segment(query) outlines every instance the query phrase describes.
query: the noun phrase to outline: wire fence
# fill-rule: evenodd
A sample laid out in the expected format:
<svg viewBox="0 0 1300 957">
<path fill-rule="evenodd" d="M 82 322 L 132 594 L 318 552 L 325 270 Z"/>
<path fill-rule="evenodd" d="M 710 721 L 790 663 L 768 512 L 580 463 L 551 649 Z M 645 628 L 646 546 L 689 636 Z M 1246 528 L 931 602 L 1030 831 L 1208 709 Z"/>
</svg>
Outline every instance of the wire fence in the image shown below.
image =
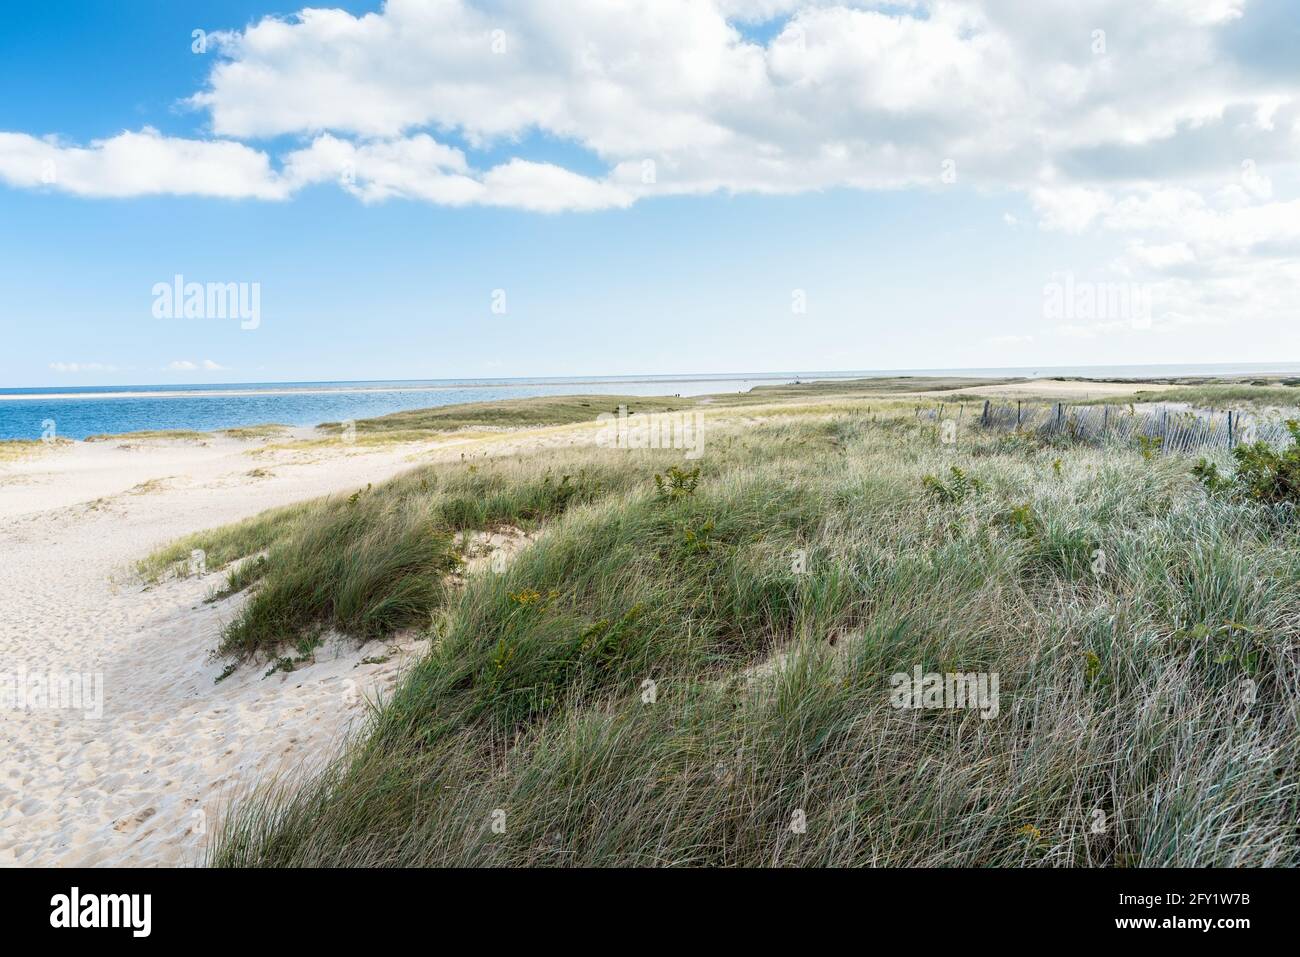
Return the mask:
<svg viewBox="0 0 1300 957">
<path fill-rule="evenodd" d="M 981 407 L 968 411 L 964 405 L 940 404 L 937 408 L 917 409 L 917 418 L 939 422 L 972 419 L 983 428 L 1006 432 L 1026 432 L 1045 437 L 1066 436 L 1076 441 L 1092 443 L 1111 441 L 1134 444 L 1143 440 L 1166 453 L 1198 451 L 1219 448 L 1227 449 L 1260 441 L 1281 450 L 1293 441 L 1285 422 L 1289 419 L 1300 419 L 1300 410 L 1271 409 L 1266 412 L 1213 409 L 1166 405 L 1138 406 L 1087 405 L 1073 406 L 1062 403 L 994 403 L 986 400 Z"/>
</svg>

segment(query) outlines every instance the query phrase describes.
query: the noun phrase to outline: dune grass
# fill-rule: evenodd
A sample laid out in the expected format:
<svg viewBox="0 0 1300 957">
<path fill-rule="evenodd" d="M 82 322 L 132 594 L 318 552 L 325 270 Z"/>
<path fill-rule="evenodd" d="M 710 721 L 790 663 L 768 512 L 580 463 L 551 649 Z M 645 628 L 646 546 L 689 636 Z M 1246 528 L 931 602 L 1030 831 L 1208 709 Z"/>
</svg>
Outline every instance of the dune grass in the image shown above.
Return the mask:
<svg viewBox="0 0 1300 957">
<path fill-rule="evenodd" d="M 1229 384 L 1184 385 L 1177 389 L 1160 389 L 1140 388 L 1135 390 L 1134 401 L 1155 403 L 1168 402 L 1189 403 L 1196 406 L 1222 408 L 1227 407 L 1262 407 L 1271 406 L 1294 407 L 1300 404 L 1300 388 L 1282 385 L 1258 385 L 1246 383 Z"/>
<path fill-rule="evenodd" d="M 426 433 L 487 429 L 514 429 L 595 421 L 600 413 L 617 413 L 621 405 L 631 415 L 712 407 L 742 408 L 776 403 L 847 400 L 878 397 L 883 399 L 900 392 L 922 392 L 1000 384 L 1011 380 L 901 376 L 874 379 L 832 380 L 761 385 L 744 392 L 687 397 L 673 396 L 603 395 L 546 396 L 461 404 L 405 411 L 355 422 L 357 442 L 382 439 L 409 441 L 427 437 Z M 343 423 L 323 423 L 319 429 L 331 436 L 342 434 Z"/>
<path fill-rule="evenodd" d="M 329 499 L 263 525 L 280 533 L 229 650 L 246 654 L 315 620 L 367 635 L 421 623 L 433 637 L 432 649 L 372 718 L 369 728 L 322 775 L 250 796 L 231 811 L 210 848 L 214 865 L 1015 865 L 1184 866 L 1300 864 L 1296 639 L 1300 624 L 1300 540 L 1293 511 L 1206 494 L 1179 456 L 1146 459 L 1133 449 L 1061 447 L 964 432 L 956 448 L 941 445 L 933 425 L 846 413 L 783 419 L 710 436 L 705 458 L 686 464 L 669 452 L 586 449 L 420 470 L 350 498 Z M 453 531 L 510 522 L 543 532 L 503 573 L 472 574 L 462 592 L 442 587 Z M 894 708 L 890 676 L 922 671 L 998 674 L 998 711 Z M 257 526 L 208 538 L 219 547 L 267 545 Z"/>
<path fill-rule="evenodd" d="M 258 425 L 239 427 L 235 427 L 218 430 L 221 435 L 244 441 L 276 438 L 288 431 L 290 427 L 279 424 L 269 423 Z"/>
<path fill-rule="evenodd" d="M 146 583 L 155 583 L 170 574 L 182 576 L 190 573 L 190 562 L 196 551 L 202 553 L 205 572 L 219 571 L 239 559 L 257 555 L 288 536 L 306 517 L 318 515 L 324 505 L 324 500 L 319 499 L 268 510 L 247 519 L 228 525 L 188 535 L 152 553 L 137 564 L 137 571 Z"/>
<path fill-rule="evenodd" d="M 56 438 L 48 441 L 42 440 L 0 440 L 0 463 L 16 462 L 41 455 L 53 449 L 71 444 L 71 440 L 60 438 Z"/>
<path fill-rule="evenodd" d="M 88 435 L 84 441 L 89 442 L 126 441 L 137 440 L 142 441 L 175 441 L 200 442 L 210 438 L 210 434 L 204 431 L 176 429 L 174 430 L 141 430 L 123 433 L 111 433 Z"/>
<path fill-rule="evenodd" d="M 394 433 L 413 436 L 432 431 L 452 431 L 477 428 L 516 428 L 566 424 L 594 420 L 602 412 L 616 413 L 620 405 L 626 406 L 629 413 L 673 411 L 694 406 L 697 400 L 664 396 L 576 395 L 572 396 L 549 396 L 460 404 L 404 411 L 375 418 L 359 420 L 355 423 L 357 438 Z M 342 432 L 342 423 L 324 423 L 319 429 L 332 435 Z"/>
</svg>

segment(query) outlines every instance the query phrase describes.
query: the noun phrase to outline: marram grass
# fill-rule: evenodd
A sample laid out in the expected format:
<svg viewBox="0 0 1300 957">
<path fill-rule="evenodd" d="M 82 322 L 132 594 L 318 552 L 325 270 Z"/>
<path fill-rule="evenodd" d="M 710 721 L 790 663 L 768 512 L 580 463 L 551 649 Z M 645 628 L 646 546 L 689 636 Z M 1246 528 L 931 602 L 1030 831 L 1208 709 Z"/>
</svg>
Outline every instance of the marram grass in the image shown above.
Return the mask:
<svg viewBox="0 0 1300 957">
<path fill-rule="evenodd" d="M 209 849 L 213 865 L 728 866 L 1262 866 L 1300 863 L 1296 642 L 1300 621 L 1300 539 L 1292 512 L 1206 494 L 1180 456 L 1149 458 L 1123 448 L 1046 447 L 963 431 L 955 449 L 913 418 L 874 420 L 847 411 L 711 433 L 702 459 L 687 464 L 666 451 L 565 450 L 481 464 L 427 467 L 352 497 L 333 498 L 211 540 L 266 549 L 266 561 L 226 650 L 255 655 L 322 623 L 367 636 L 406 626 L 429 630 L 434 644 L 350 747 L 321 776 L 252 795 L 233 807 Z M 921 671 L 997 674 L 1000 706 L 987 720 L 976 710 L 895 708 L 890 676 Z M 454 531 L 511 523 L 541 534 L 503 574 L 472 574 L 462 591 L 443 586 Z M 653 479 L 675 465 L 700 469 L 694 491 L 665 495 Z M 926 475 L 952 489 L 955 465 L 967 479 L 959 495 L 938 495 Z"/>
</svg>

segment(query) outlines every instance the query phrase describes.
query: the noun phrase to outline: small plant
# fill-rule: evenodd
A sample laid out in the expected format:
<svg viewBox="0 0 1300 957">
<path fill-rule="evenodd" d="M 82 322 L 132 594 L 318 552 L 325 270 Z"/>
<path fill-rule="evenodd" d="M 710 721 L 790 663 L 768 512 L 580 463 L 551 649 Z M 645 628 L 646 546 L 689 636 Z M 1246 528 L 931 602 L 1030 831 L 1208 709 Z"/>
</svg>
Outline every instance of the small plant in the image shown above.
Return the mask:
<svg viewBox="0 0 1300 957">
<path fill-rule="evenodd" d="M 698 466 L 688 472 L 676 466 L 667 469 L 666 477 L 657 473 L 654 478 L 658 496 L 661 500 L 672 502 L 688 497 L 694 494 L 698 486 L 700 470 Z"/>
<path fill-rule="evenodd" d="M 270 677 L 278 672 L 292 673 L 295 669 L 295 660 L 289 657 L 280 657 L 275 659 L 271 666 L 264 674 L 264 678 Z"/>
<path fill-rule="evenodd" d="M 969 494 L 983 490 L 983 484 L 979 479 L 968 476 L 959 466 L 952 466 L 949 471 L 950 478 L 947 483 L 932 475 L 926 475 L 922 481 L 923 487 L 942 503 L 958 504 L 965 500 Z"/>
<path fill-rule="evenodd" d="M 1164 441 L 1162 436 L 1143 436 L 1141 435 L 1137 437 L 1137 443 L 1142 456 L 1145 461 L 1151 461 L 1161 449 Z"/>
<path fill-rule="evenodd" d="M 531 607 L 546 608 L 558 597 L 558 592 L 553 590 L 545 595 L 535 589 L 525 589 L 518 592 L 506 594 L 508 598 L 513 604 L 527 608 Z"/>
<path fill-rule="evenodd" d="M 1205 664 L 1234 667 L 1249 674 L 1258 673 L 1259 653 L 1254 631 L 1248 626 L 1239 622 L 1225 620 L 1216 624 L 1201 622 L 1179 629 L 1170 636 L 1170 644 L 1178 650 L 1194 650 Z"/>
<path fill-rule="evenodd" d="M 514 656 L 516 651 L 515 647 L 504 639 L 499 639 L 492 656 L 492 667 L 494 672 L 498 673 L 504 670 Z"/>
<path fill-rule="evenodd" d="M 706 554 L 710 549 L 711 541 L 709 537 L 714 529 L 714 522 L 706 521 L 696 529 L 686 525 L 683 531 L 684 552 L 688 555 Z"/>
<path fill-rule="evenodd" d="M 217 684 L 232 676 L 238 667 L 238 663 L 230 663 L 225 666 L 220 674 L 214 678 L 214 684 Z"/>
<path fill-rule="evenodd" d="M 1202 458 L 1192 467 L 1192 474 L 1212 493 L 1219 493 L 1229 491 L 1234 485 L 1233 480 L 1219 471 L 1217 464 Z"/>
<path fill-rule="evenodd" d="M 1104 674 L 1100 657 L 1093 650 L 1086 650 L 1084 656 L 1085 668 L 1084 675 L 1086 687 L 1091 688 L 1109 685 L 1109 676 Z"/>
<path fill-rule="evenodd" d="M 1025 539 L 1032 539 L 1037 537 L 1041 529 L 1041 522 L 1033 510 L 1032 503 L 1026 502 L 1000 514 L 996 519 L 999 523 L 1009 528 L 1017 537 Z"/>
</svg>

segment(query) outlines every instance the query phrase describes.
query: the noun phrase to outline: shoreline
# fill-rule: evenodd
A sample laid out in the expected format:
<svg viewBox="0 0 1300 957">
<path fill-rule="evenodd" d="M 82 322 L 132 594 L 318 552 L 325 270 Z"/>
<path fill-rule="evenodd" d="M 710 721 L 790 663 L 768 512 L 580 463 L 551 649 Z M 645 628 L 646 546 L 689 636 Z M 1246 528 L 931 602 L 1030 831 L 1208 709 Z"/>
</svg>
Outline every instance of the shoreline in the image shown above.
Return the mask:
<svg viewBox="0 0 1300 957">
<path fill-rule="evenodd" d="M 676 377 L 668 379 L 648 378 L 539 381 L 471 382 L 431 385 L 357 385 L 289 387 L 283 388 L 232 388 L 228 386 L 196 387 L 187 389 L 81 392 L 41 393 L 17 393 L 0 391 L 0 401 L 32 401 L 77 399 L 223 397 L 249 396 L 435 392 L 462 390 L 517 389 L 558 386 L 621 385 L 646 385 L 729 381 L 727 376 Z M 797 381 L 834 381 L 864 376 L 841 376 L 830 372 L 813 375 L 736 375 L 734 381 L 761 381 L 776 384 Z"/>
</svg>

